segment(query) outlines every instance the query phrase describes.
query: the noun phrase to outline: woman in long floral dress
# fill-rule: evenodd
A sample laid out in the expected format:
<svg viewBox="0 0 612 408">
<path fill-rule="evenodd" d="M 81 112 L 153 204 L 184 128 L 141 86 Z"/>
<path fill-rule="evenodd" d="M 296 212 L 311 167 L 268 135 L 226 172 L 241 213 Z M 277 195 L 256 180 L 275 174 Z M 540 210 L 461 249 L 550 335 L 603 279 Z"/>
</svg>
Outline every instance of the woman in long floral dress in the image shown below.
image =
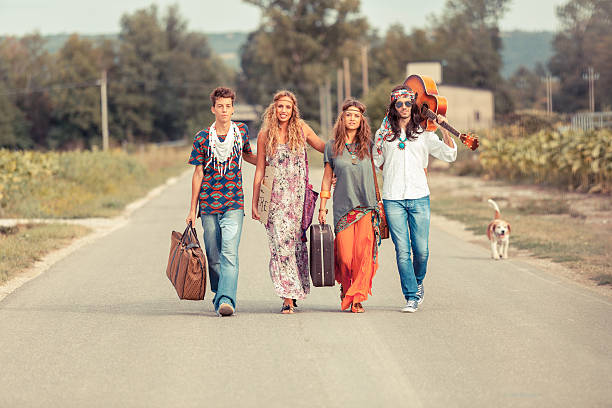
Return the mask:
<svg viewBox="0 0 612 408">
<path fill-rule="evenodd" d="M 266 228 L 268 236 L 271 257 L 269 267 L 276 294 L 283 299 L 282 314 L 290 314 L 294 312 L 295 300 L 301 300 L 311 291 L 308 272 L 308 256 L 306 244 L 301 240 L 302 233 L 301 224 L 306 184 L 305 180 L 307 163 L 305 149 L 307 143 L 320 152 L 324 151 L 325 144 L 300 117 L 297 100 L 294 94 L 286 90 L 275 93 L 273 101 L 264 112 L 262 129 L 258 135 L 257 148 L 257 165 L 254 180 L 252 208 L 252 218 L 256 220 L 260 218 L 257 208 L 261 183 L 263 179 L 266 166 L 274 166 L 275 174 L 271 195 L 271 200 Z"/>
</svg>

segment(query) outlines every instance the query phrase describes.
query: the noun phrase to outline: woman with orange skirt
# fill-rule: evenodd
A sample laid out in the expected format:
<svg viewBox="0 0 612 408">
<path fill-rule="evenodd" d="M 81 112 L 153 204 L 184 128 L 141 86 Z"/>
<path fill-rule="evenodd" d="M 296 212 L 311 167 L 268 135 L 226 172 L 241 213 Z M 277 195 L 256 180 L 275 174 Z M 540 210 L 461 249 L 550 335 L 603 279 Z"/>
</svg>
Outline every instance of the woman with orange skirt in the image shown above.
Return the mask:
<svg viewBox="0 0 612 408">
<path fill-rule="evenodd" d="M 325 167 L 320 197 L 319 223 L 324 224 L 327 216 L 326 201 L 331 198 L 330 188 L 333 175 L 337 178 L 333 198 L 333 218 L 336 237 L 334 242 L 335 260 L 335 279 L 341 286 L 341 310 L 350 308 L 353 313 L 364 313 L 362 304 L 371 293 L 372 281 L 378 267 L 377 256 L 380 239 L 378 227 L 379 217 L 374 180 L 374 171 L 371 157 L 372 137 L 370 128 L 365 115 L 366 106 L 356 100 L 346 100 L 336 121 L 333 131 L 334 138 L 326 143 L 324 154 Z"/>
</svg>

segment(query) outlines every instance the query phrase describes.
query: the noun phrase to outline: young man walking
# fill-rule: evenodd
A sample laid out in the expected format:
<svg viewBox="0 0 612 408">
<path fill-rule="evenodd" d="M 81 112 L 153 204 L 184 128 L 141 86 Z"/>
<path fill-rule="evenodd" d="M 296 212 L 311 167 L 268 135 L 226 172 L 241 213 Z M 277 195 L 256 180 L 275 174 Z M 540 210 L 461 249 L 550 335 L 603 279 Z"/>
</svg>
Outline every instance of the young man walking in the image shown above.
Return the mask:
<svg viewBox="0 0 612 408">
<path fill-rule="evenodd" d="M 434 132 L 424 131 L 420 126 L 421 118 L 418 109 L 412 107 L 415 102 L 415 92 L 401 84 L 392 90 L 386 116 L 376 134 L 373 152 L 374 164 L 383 169 L 383 202 L 391 237 L 396 249 L 396 258 L 402 291 L 407 302 L 401 312 L 415 313 L 424 299 L 424 283 L 429 253 L 428 242 L 430 219 L 430 193 L 427 182 L 426 171 L 430 155 L 447 162 L 456 160 L 457 148 L 448 131 L 442 128 L 443 142 Z M 447 119 L 439 114 L 436 122 L 441 123 Z"/>
<path fill-rule="evenodd" d="M 244 214 L 244 195 L 242 187 L 242 158 L 255 166 L 257 156 L 253 154 L 249 143 L 247 126 L 243 123 L 230 121 L 234 108 L 235 92 L 228 88 L 218 87 L 210 95 L 212 105 L 211 110 L 215 117 L 215 122 L 209 127 L 197 133 L 195 137 L 189 163 L 195 166 L 192 181 L 192 189 L 190 209 L 186 222 L 194 224 L 197 217 L 198 203 L 203 227 L 203 239 L 209 266 L 209 274 L 211 289 L 215 294 L 213 301 L 215 309 L 219 316 L 231 316 L 236 308 L 236 296 L 239 267 L 238 252 Z"/>
</svg>

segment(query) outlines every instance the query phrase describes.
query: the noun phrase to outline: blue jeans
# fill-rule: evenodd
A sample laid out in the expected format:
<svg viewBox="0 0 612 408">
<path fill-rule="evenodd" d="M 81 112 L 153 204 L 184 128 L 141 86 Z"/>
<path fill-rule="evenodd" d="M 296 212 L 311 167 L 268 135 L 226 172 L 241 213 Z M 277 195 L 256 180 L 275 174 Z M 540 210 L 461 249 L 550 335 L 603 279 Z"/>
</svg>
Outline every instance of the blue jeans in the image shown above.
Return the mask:
<svg viewBox="0 0 612 408">
<path fill-rule="evenodd" d="M 390 231 L 391 237 L 396 249 L 396 256 L 402 291 L 406 300 L 416 300 L 417 285 L 422 283 L 425 277 L 429 252 L 428 247 L 428 240 L 430 220 L 430 198 L 427 196 L 419 199 L 393 200 L 383 200 L 384 207 Z"/>
<path fill-rule="evenodd" d="M 211 291 L 215 293 L 213 300 L 214 307 L 217 311 L 221 303 L 229 303 L 236 309 L 236 298 L 238 275 L 239 271 L 238 252 L 244 214 L 244 210 L 229 210 L 222 214 L 202 214 L 203 238 L 208 262 Z"/>
</svg>

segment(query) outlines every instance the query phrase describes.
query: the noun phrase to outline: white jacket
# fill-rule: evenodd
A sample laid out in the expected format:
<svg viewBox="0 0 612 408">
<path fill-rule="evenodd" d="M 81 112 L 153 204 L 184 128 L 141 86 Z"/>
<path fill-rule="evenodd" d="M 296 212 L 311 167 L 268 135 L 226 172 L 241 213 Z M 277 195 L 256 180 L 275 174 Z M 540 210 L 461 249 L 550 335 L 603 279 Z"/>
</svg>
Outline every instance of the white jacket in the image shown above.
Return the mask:
<svg viewBox="0 0 612 408">
<path fill-rule="evenodd" d="M 379 168 L 383 165 L 383 185 L 382 198 L 390 200 L 419 199 L 430 194 L 424 169 L 428 166 L 429 154 L 448 163 L 456 160 L 457 152 L 457 147 L 453 139 L 453 147 L 450 147 L 440 140 L 435 133 L 427 131 L 419 134 L 416 140 L 405 142 L 405 147 L 402 151 L 398 148 L 399 138 L 392 142 L 382 140 L 379 129 L 376 134 L 372 152 L 375 165 Z M 405 139 L 405 132 L 402 128 L 401 138 Z"/>
</svg>

